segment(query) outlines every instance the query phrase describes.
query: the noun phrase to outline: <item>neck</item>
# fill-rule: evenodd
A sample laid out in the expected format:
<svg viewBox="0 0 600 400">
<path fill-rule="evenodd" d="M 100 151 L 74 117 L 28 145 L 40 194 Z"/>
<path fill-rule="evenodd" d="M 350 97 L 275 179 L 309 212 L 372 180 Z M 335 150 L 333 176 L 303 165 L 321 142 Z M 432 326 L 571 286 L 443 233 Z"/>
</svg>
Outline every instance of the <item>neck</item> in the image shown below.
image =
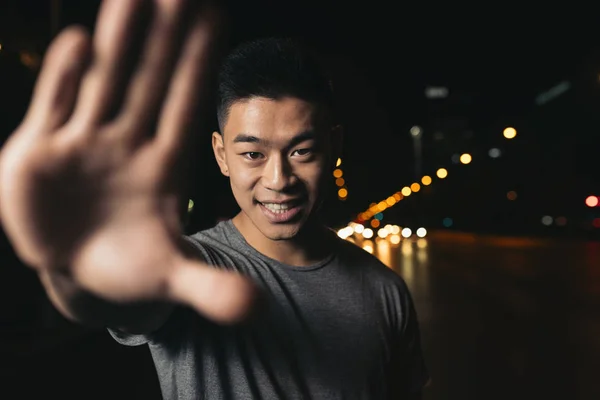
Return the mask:
<svg viewBox="0 0 600 400">
<path fill-rule="evenodd" d="M 300 267 L 313 265 L 323 260 L 330 254 L 331 250 L 332 235 L 331 231 L 321 224 L 315 222 L 306 224 L 297 235 L 290 239 L 280 240 L 273 240 L 266 237 L 250 222 L 245 219 L 240 213 L 232 219 L 234 225 L 242 235 L 248 244 L 264 255 L 285 264 Z"/>
</svg>

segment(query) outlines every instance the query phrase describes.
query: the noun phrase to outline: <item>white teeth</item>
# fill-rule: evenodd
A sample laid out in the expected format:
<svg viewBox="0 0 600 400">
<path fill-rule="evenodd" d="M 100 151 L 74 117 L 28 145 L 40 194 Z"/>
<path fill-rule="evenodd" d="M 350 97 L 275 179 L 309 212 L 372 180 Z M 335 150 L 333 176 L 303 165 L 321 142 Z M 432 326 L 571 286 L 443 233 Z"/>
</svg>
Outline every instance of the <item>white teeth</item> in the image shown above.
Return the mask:
<svg viewBox="0 0 600 400">
<path fill-rule="evenodd" d="M 268 203 L 262 203 L 263 205 L 271 211 L 275 213 L 282 213 L 286 211 L 290 208 L 288 204 Z"/>
</svg>

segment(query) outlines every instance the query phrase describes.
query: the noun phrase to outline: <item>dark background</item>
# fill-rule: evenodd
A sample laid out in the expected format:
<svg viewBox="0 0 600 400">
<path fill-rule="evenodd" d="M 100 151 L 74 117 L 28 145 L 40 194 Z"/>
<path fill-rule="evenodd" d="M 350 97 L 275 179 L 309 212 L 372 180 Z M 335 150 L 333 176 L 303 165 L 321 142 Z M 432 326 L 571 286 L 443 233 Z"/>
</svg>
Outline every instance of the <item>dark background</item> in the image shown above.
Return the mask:
<svg viewBox="0 0 600 400">
<path fill-rule="evenodd" d="M 585 207 L 585 197 L 600 194 L 600 112 L 600 35 L 591 6 L 570 2 L 552 10 L 549 5 L 501 2 L 467 3 L 396 2 L 388 1 L 351 2 L 326 0 L 296 2 L 261 0 L 224 3 L 231 20 L 229 46 L 245 39 L 272 34 L 302 36 L 324 52 L 332 70 L 340 117 L 346 132 L 342 167 L 350 195 L 344 202 L 336 199 L 334 183 L 325 217 L 332 227 L 341 227 L 374 202 L 378 202 L 421 178 L 415 175 L 415 156 L 409 129 L 416 124 L 423 128 L 423 173 L 433 176 L 438 167 L 448 168 L 449 175 L 385 212 L 385 221 L 402 225 L 470 232 L 599 240 L 600 228 L 593 227 L 594 218 L 600 218 L 600 208 Z M 152 366 L 144 349 L 126 349 L 108 342 L 105 333 L 75 328 L 52 309 L 32 272 L 21 266 L 4 237 L 0 273 L 0 325 L 4 347 L 0 353 L 0 385 L 20 390 L 20 395 L 5 398 L 32 398 L 43 393 L 61 393 L 64 398 L 109 398 L 121 386 L 123 398 L 151 398 L 156 392 Z M 92 27 L 99 1 L 64 0 L 60 1 L 0 0 L 0 136 L 4 141 L 23 117 L 40 60 L 56 30 L 74 22 Z M 195 161 L 194 209 L 188 230 L 197 230 L 237 211 L 225 179 L 219 175 L 209 144 L 209 129 L 197 132 L 200 140 Z M 566 81 L 570 89 L 544 104 L 535 104 L 537 96 Z M 427 99 L 425 89 L 431 86 L 448 88 L 449 96 L 443 99 Z M 452 155 L 468 152 L 474 157 L 470 165 L 453 164 Z M 564 217 L 565 224 L 546 226 L 540 222 L 543 216 Z M 516 127 L 518 136 L 509 142 L 501 134 L 506 126 Z M 499 159 L 490 158 L 487 151 L 494 146 L 503 152 Z M 74 376 L 78 383 L 65 388 L 63 376 Z M 98 351 L 93 362 L 87 359 L 93 346 L 107 351 Z M 505 194 L 514 189 L 519 197 L 510 202 Z M 105 377 L 106 386 L 98 386 L 97 376 Z M 452 226 L 443 226 L 444 218 L 452 218 Z M 61 360 L 48 356 L 62 353 Z"/>
<path fill-rule="evenodd" d="M 433 3 L 358 2 L 324 1 L 285 2 L 263 0 L 257 1 L 229 1 L 224 3 L 230 20 L 228 45 L 260 35 L 291 35 L 303 37 L 320 49 L 331 67 L 340 116 L 345 128 L 344 173 L 350 194 L 345 202 L 331 201 L 327 217 L 331 225 L 342 225 L 371 204 L 380 201 L 421 177 L 415 177 L 415 156 L 409 130 L 414 124 L 423 127 L 422 172 L 433 176 L 439 166 L 450 170 L 450 177 L 427 188 L 422 193 L 389 210 L 385 218 L 406 225 L 419 223 L 430 228 L 441 228 L 445 216 L 453 219 L 452 229 L 535 234 L 560 234 L 598 237 L 598 229 L 592 229 L 592 220 L 600 215 L 584 205 L 586 196 L 599 192 L 600 170 L 596 161 L 600 142 L 599 125 L 600 57 L 597 28 L 576 2 L 556 10 L 492 3 L 484 7 L 459 3 L 443 6 Z M 0 130 L 6 137 L 22 116 L 37 69 L 25 67 L 19 59 L 23 50 L 40 57 L 56 29 L 74 22 L 92 27 L 99 1 L 65 1 L 3 0 L 0 15 L 0 38 L 4 47 L 0 54 L 2 118 Z M 212 217 L 232 215 L 236 208 L 225 181 L 218 173 L 209 145 L 209 130 L 201 131 L 195 169 L 203 176 L 195 187 L 196 210 L 203 215 L 193 215 L 193 227 L 211 224 Z M 571 89 L 543 105 L 536 105 L 535 98 L 562 82 L 568 82 Z M 540 224 L 543 215 L 567 217 L 568 223 L 560 230 Z M 443 99 L 427 99 L 425 89 L 431 86 L 446 87 L 450 95 Z M 471 153 L 475 160 L 468 166 L 452 164 L 452 154 Z M 509 125 L 517 128 L 518 137 L 510 142 L 502 137 L 502 130 Z M 501 149 L 502 157 L 493 160 L 486 154 L 492 146 Z M 512 189 L 518 192 L 518 201 L 507 201 L 506 193 Z M 215 118 L 208 114 L 202 119 L 210 121 Z"/>
</svg>

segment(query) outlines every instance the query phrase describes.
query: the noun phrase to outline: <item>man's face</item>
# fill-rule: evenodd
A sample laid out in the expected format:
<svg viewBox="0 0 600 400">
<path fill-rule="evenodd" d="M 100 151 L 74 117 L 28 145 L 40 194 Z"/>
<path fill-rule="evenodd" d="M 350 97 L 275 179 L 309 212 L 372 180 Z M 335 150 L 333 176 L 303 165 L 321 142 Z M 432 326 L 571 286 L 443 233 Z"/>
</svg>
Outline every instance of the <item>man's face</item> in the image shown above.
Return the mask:
<svg viewBox="0 0 600 400">
<path fill-rule="evenodd" d="M 242 211 L 239 217 L 245 226 L 253 230 L 257 230 L 270 240 L 283 240 L 293 238 L 319 206 L 321 188 L 330 171 L 331 158 L 330 127 L 324 129 L 317 120 L 314 106 L 305 101 L 291 97 L 275 100 L 259 97 L 234 103 L 231 107 L 221 135 L 213 133 L 213 148 L 222 173 L 229 177 L 233 194 Z"/>
</svg>

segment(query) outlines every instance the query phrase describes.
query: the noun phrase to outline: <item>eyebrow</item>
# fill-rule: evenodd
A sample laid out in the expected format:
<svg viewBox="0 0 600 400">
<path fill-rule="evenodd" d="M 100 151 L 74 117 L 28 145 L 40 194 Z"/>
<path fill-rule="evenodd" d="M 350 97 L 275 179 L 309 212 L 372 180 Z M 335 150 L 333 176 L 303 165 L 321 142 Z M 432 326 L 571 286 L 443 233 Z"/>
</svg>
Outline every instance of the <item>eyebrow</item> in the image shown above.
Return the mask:
<svg viewBox="0 0 600 400">
<path fill-rule="evenodd" d="M 269 141 L 260 138 L 256 136 L 244 133 L 240 133 L 233 139 L 233 143 L 253 143 L 265 145 L 270 145 Z M 312 130 L 308 130 L 300 133 L 293 137 L 289 142 L 288 147 L 292 147 L 298 144 L 308 140 L 312 140 L 316 138 L 316 133 Z"/>
</svg>

